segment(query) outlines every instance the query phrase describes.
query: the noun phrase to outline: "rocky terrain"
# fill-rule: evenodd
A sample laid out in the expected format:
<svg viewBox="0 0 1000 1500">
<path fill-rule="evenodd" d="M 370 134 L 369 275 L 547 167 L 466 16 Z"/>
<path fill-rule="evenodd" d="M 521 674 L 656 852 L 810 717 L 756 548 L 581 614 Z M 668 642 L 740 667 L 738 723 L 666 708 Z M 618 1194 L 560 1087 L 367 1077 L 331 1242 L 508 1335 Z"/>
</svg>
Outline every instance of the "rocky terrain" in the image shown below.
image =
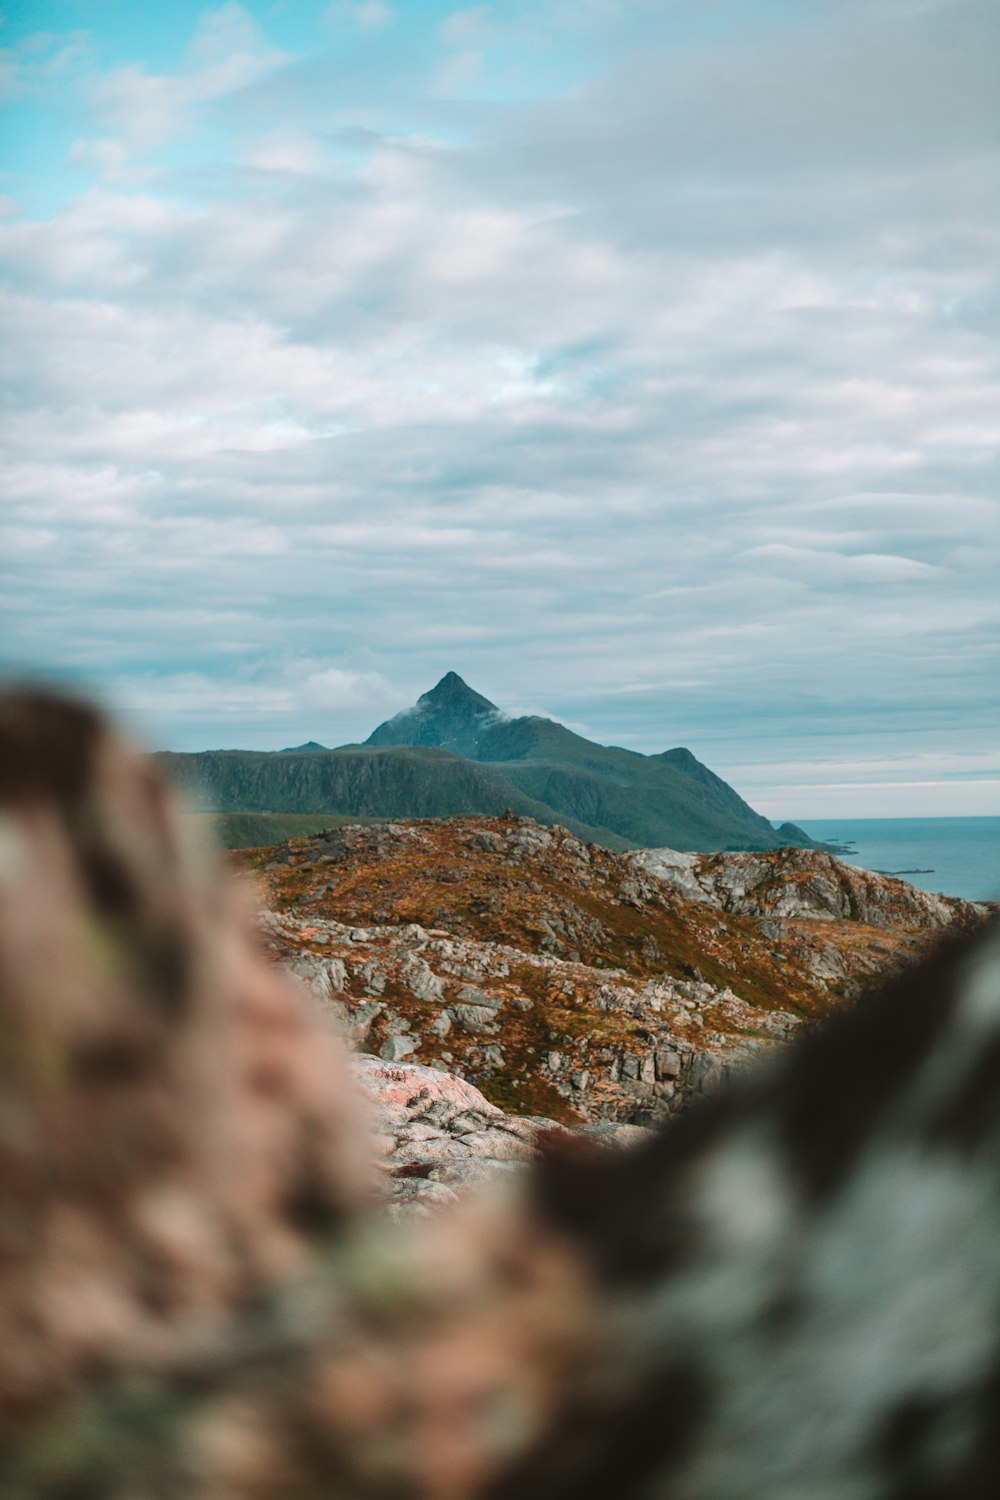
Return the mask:
<svg viewBox="0 0 1000 1500">
<path fill-rule="evenodd" d="M 468 1135 L 499 1130 L 486 1144 L 507 1161 L 530 1152 L 538 1130 L 608 1123 L 646 1125 L 675 1115 L 730 1074 L 787 1042 L 806 1025 L 850 1004 L 868 981 L 905 961 L 943 929 L 976 926 L 986 908 L 951 898 L 930 896 L 896 879 L 858 871 L 821 852 L 789 849 L 764 853 L 693 856 L 666 850 L 617 853 L 585 844 L 566 831 L 512 816 L 348 827 L 229 857 L 259 880 L 268 944 L 346 1030 L 356 1048 L 390 1066 L 412 1065 L 458 1076 L 515 1121 L 487 1120 L 483 1102 Z M 448 1183 L 439 1162 L 459 1160 L 454 1124 L 469 1102 L 459 1089 L 449 1115 L 422 1071 L 423 1083 L 397 1081 L 409 1099 L 431 1086 L 432 1099 L 411 1111 L 410 1123 L 447 1136 L 421 1155 L 410 1128 L 386 1129 L 387 1153 L 411 1181 Z M 380 1088 L 387 1074 L 367 1073 Z"/>
<path fill-rule="evenodd" d="M 427 1215 L 442 1205 L 455 1202 L 462 1192 L 496 1180 L 536 1158 L 543 1148 L 571 1140 L 620 1150 L 637 1144 L 651 1133 L 635 1125 L 601 1121 L 567 1128 L 548 1118 L 505 1113 L 467 1081 L 434 1067 L 390 1062 L 365 1054 L 354 1055 L 355 1076 L 369 1104 L 374 1141 L 388 1210 L 393 1218 Z"/>
</svg>

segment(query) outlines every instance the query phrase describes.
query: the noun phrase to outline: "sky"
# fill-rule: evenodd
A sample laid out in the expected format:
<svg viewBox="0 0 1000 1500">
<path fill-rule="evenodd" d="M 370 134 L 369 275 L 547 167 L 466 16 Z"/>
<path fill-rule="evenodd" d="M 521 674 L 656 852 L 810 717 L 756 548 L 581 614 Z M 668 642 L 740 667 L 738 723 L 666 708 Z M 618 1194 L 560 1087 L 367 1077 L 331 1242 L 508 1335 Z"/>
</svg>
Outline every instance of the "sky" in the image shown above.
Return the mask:
<svg viewBox="0 0 1000 1500">
<path fill-rule="evenodd" d="M 466 7 L 434 0 L 280 0 L 206 7 L 183 0 L 0 0 L 2 383 L 0 506 L 0 668 L 51 677 L 101 696 L 153 745 L 184 749 L 354 742 L 452 669 L 508 711 L 545 713 L 598 740 L 650 753 L 684 743 L 771 818 L 1000 814 L 1000 504 L 997 487 L 1000 434 L 1000 7 L 990 0 L 516 0 Z"/>
</svg>

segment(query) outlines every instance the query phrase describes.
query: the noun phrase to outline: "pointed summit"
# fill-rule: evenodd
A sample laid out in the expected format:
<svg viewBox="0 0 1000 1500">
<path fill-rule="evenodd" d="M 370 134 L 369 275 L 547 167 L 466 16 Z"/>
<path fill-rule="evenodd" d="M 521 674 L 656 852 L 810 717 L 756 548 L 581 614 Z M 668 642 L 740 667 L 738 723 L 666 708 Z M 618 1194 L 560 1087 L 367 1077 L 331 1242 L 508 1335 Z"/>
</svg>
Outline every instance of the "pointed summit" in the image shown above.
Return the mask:
<svg viewBox="0 0 1000 1500">
<path fill-rule="evenodd" d="M 419 698 L 417 706 L 426 705 L 436 708 L 447 706 L 453 709 L 463 709 L 473 714 L 486 712 L 499 713 L 497 706 L 473 689 L 454 671 L 448 671 L 435 686 Z"/>
<path fill-rule="evenodd" d="M 452 670 L 410 708 L 377 728 L 366 743 L 373 747 L 437 747 L 484 766 L 494 766 L 511 785 L 549 810 L 549 815 L 592 829 L 598 842 L 689 850 L 774 848 L 782 844 L 812 845 L 807 835 L 789 825 L 778 831 L 685 747 L 650 756 L 594 743 L 552 719 L 537 715 L 509 716 L 472 688 Z"/>
<path fill-rule="evenodd" d="M 374 746 L 403 745 L 427 745 L 440 747 L 469 758 L 476 759 L 481 732 L 503 720 L 504 716 L 497 706 L 473 689 L 454 671 L 448 671 L 433 688 L 421 695 L 416 704 L 378 727 L 365 743 Z"/>
</svg>

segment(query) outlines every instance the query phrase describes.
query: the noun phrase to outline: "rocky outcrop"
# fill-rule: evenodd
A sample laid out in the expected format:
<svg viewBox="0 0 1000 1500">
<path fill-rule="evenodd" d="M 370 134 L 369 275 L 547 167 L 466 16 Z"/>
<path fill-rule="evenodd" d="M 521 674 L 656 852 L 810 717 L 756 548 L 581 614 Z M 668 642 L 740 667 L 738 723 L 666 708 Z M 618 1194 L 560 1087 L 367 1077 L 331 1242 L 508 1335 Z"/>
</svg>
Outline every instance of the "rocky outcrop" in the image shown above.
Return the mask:
<svg viewBox="0 0 1000 1500">
<path fill-rule="evenodd" d="M 462 1076 L 508 1113 L 548 1118 L 573 1127 L 602 1120 L 646 1124 L 681 1113 L 691 1101 L 792 1037 L 805 1022 L 836 1010 L 875 972 L 885 972 L 933 936 L 943 923 L 970 924 L 981 915 L 971 904 L 930 897 L 885 877 L 865 877 L 822 852 L 786 850 L 765 854 L 694 856 L 665 851 L 622 856 L 586 845 L 564 830 L 509 817 L 348 827 L 239 858 L 258 873 L 268 905 L 262 920 L 274 952 L 326 1002 L 358 1048 L 391 1063 L 427 1064 Z"/>
<path fill-rule="evenodd" d="M 924 891 L 903 880 L 860 869 L 822 851 L 786 848 L 768 853 L 742 852 L 697 855 L 668 849 L 637 850 L 630 858 L 639 867 L 672 886 L 689 899 L 706 902 L 722 910 L 761 919 L 811 919 L 854 922 L 891 931 L 910 926 L 930 930 L 969 925 L 969 920 L 986 915 L 990 906 Z"/>
<path fill-rule="evenodd" d="M 396 1217 L 424 1215 L 445 1204 L 455 1202 L 460 1194 L 514 1172 L 538 1157 L 540 1144 L 562 1138 L 587 1139 L 602 1146 L 622 1148 L 639 1144 L 650 1132 L 625 1124 L 598 1123 L 571 1131 L 547 1118 L 507 1115 L 467 1081 L 434 1068 L 393 1062 L 360 1054 L 353 1059 L 356 1076 L 371 1104 L 375 1144 L 384 1176 L 390 1212 Z"/>
<path fill-rule="evenodd" d="M 386 1063 L 418 1062 L 457 1072 L 513 1111 L 579 1125 L 599 1120 L 647 1124 L 680 1112 L 692 1098 L 715 1088 L 727 1076 L 793 1035 L 803 1019 L 791 1012 L 754 1006 L 729 989 L 695 979 L 661 978 L 638 982 L 625 971 L 600 969 L 498 944 L 479 943 L 413 924 L 361 928 L 285 913 L 264 912 L 260 920 L 275 953 L 322 1001 L 356 1047 L 369 1050 Z"/>
<path fill-rule="evenodd" d="M 703 904 L 722 912 L 751 919 L 758 932 L 794 959 L 818 982 L 851 997 L 934 934 L 948 930 L 971 931 L 996 908 L 994 903 L 978 903 L 926 892 L 898 878 L 863 870 L 821 851 L 787 848 L 767 853 L 740 852 L 706 855 L 663 849 L 638 851 L 629 857 L 636 867 L 693 902 Z"/>
</svg>

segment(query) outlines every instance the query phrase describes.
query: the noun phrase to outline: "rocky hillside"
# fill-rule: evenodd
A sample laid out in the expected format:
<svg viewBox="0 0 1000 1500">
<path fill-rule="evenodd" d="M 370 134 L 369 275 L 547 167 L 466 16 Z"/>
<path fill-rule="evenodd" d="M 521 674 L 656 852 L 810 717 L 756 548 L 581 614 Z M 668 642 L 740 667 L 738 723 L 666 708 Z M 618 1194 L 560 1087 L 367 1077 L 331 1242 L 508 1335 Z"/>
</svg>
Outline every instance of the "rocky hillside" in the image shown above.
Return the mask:
<svg viewBox="0 0 1000 1500">
<path fill-rule="evenodd" d="M 972 926 L 994 908 L 993 903 L 976 903 L 924 891 L 903 880 L 860 869 L 824 852 L 786 848 L 765 855 L 747 852 L 703 856 L 666 849 L 637 851 L 632 857 L 636 865 L 690 900 L 753 919 L 758 932 L 795 952 L 816 979 L 839 987 L 845 995 L 856 994 L 863 981 L 882 972 L 895 950 L 902 956 L 920 944 L 922 936 L 939 930 Z M 889 946 L 878 940 L 878 932 L 889 936 Z"/>
<path fill-rule="evenodd" d="M 687 1100 L 852 999 L 870 977 L 900 963 L 942 928 L 973 926 L 984 909 L 965 902 L 926 896 L 903 882 L 854 870 L 821 852 L 793 850 L 696 858 L 662 850 L 620 854 L 586 845 L 565 830 L 511 816 L 346 827 L 272 848 L 230 856 L 261 880 L 268 937 L 277 955 L 335 1009 L 357 1047 L 390 1063 L 418 1063 L 458 1074 L 505 1111 L 573 1124 L 603 1120 L 644 1124 L 682 1110 Z"/>
</svg>

